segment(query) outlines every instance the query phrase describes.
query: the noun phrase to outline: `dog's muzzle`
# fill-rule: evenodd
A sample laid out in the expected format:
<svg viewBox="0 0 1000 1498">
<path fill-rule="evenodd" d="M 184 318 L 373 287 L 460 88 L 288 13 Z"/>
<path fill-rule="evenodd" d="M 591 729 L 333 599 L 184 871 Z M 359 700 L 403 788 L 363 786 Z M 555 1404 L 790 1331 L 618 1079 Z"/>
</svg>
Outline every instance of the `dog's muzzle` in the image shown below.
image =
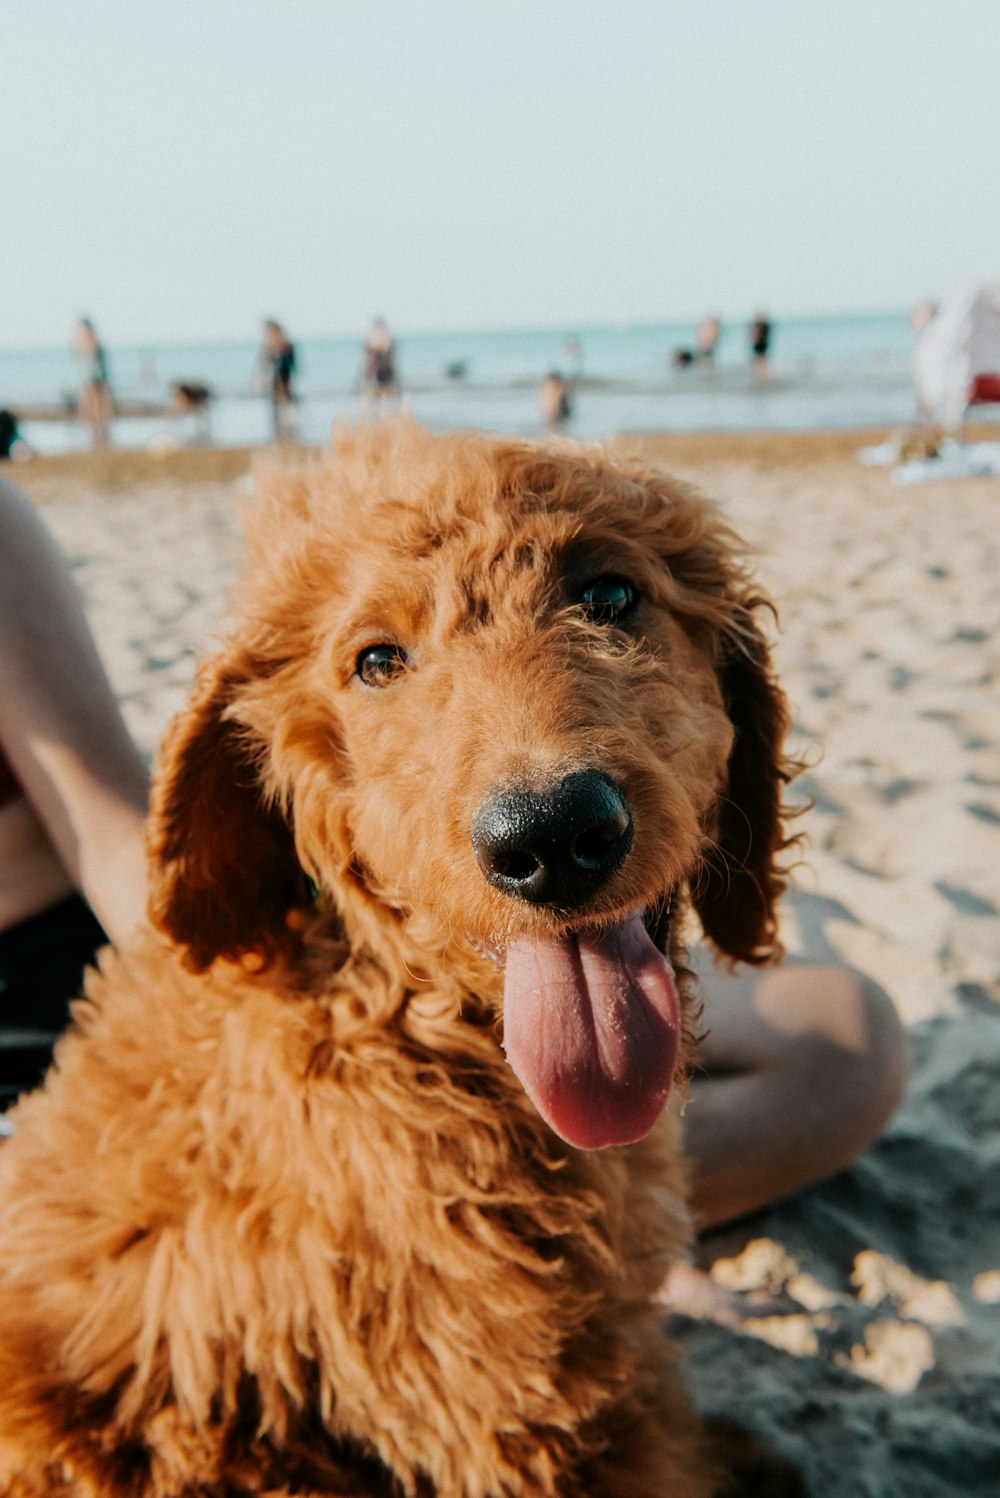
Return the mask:
<svg viewBox="0 0 1000 1498">
<path fill-rule="evenodd" d="M 478 810 L 472 823 L 472 840 L 478 865 L 487 881 L 499 890 L 532 903 L 570 908 L 580 905 L 598 891 L 622 865 L 633 843 L 633 822 L 621 791 L 603 771 L 588 770 L 569 774 L 555 784 L 540 790 L 505 789 L 491 796 Z"/>
</svg>

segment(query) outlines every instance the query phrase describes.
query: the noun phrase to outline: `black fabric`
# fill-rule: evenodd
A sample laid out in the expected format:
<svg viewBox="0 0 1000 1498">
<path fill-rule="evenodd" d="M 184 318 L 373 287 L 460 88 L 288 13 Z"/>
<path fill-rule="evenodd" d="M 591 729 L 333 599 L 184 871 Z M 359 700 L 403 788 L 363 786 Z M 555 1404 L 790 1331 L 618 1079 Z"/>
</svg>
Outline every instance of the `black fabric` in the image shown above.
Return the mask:
<svg viewBox="0 0 1000 1498">
<path fill-rule="evenodd" d="M 19 1093 L 38 1084 L 51 1061 L 53 1045 L 69 1021 L 69 1003 L 81 993 L 85 967 L 93 963 L 97 950 L 108 941 L 103 929 L 82 897 L 74 895 L 0 934 L 0 1109 L 7 1107 Z"/>
</svg>

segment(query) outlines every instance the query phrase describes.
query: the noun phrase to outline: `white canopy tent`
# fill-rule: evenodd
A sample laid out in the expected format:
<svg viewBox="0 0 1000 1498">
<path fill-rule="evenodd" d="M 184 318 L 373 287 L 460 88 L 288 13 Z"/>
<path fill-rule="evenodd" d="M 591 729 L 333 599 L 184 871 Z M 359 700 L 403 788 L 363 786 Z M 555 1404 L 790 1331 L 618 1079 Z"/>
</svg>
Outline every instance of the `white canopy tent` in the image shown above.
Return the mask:
<svg viewBox="0 0 1000 1498">
<path fill-rule="evenodd" d="M 1000 285 L 999 284 L 967 286 L 946 301 L 920 336 L 914 351 L 913 368 L 918 398 L 922 409 L 949 430 L 960 428 L 977 382 L 985 376 L 993 376 L 1000 383 Z"/>
</svg>

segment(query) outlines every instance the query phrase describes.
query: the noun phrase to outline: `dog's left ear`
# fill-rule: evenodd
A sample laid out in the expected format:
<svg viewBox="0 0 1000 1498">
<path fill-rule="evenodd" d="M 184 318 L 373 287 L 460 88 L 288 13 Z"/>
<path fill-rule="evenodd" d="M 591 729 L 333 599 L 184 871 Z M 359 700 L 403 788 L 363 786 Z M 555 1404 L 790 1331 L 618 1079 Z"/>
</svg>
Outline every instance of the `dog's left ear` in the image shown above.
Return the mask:
<svg viewBox="0 0 1000 1498">
<path fill-rule="evenodd" d="M 295 941 L 291 912 L 308 904 L 308 884 L 295 852 L 292 828 L 263 788 L 259 757 L 245 728 L 231 716 L 234 700 L 246 675 L 235 661 L 223 657 L 207 662 L 200 671 L 188 708 L 174 721 L 164 741 L 152 795 L 147 840 L 150 857 L 150 915 L 153 923 L 187 949 L 187 965 L 201 972 L 217 957 L 236 959 L 251 952 L 268 962 Z"/>
<path fill-rule="evenodd" d="M 728 783 L 722 795 L 705 862 L 691 895 L 706 934 L 720 951 L 743 962 L 759 964 L 781 954 L 781 946 L 777 936 L 776 905 L 788 881 L 777 863 L 778 854 L 794 840 L 784 836 L 782 794 L 795 769 L 783 756 L 782 747 L 789 724 L 786 700 L 772 672 L 767 643 L 747 607 L 740 632 L 728 638 L 719 670 L 720 685 L 735 735 L 728 765 Z"/>
</svg>

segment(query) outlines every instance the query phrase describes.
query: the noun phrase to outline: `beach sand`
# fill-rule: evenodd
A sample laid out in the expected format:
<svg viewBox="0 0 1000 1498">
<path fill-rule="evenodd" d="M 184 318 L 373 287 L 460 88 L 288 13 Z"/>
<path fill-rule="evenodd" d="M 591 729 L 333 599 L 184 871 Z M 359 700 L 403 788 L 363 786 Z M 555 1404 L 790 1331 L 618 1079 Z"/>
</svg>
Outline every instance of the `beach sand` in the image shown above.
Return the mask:
<svg viewBox="0 0 1000 1498">
<path fill-rule="evenodd" d="M 882 1141 L 851 1170 L 752 1221 L 703 1241 L 702 1256 L 717 1281 L 741 1297 L 767 1291 L 785 1314 L 746 1317 L 736 1328 L 676 1315 L 671 1326 L 686 1346 L 689 1384 L 703 1410 L 737 1419 L 798 1465 L 814 1498 L 883 1498 L 1000 1493 L 1000 697 L 1000 481 L 968 480 L 897 489 L 885 471 L 859 466 L 853 452 L 883 432 L 812 435 L 654 436 L 627 443 L 702 486 L 757 550 L 759 575 L 780 605 L 779 667 L 795 711 L 795 748 L 811 762 L 794 795 L 814 802 L 803 822 L 808 839 L 784 921 L 791 949 L 862 966 L 889 989 L 909 1030 L 913 1072 L 904 1105 Z M 183 451 L 168 455 L 98 454 L 32 461 L 11 475 L 33 497 L 72 561 L 102 653 L 133 733 L 149 754 L 184 697 L 198 653 L 211 647 L 241 548 L 235 507 L 253 456 L 247 452 Z"/>
</svg>

